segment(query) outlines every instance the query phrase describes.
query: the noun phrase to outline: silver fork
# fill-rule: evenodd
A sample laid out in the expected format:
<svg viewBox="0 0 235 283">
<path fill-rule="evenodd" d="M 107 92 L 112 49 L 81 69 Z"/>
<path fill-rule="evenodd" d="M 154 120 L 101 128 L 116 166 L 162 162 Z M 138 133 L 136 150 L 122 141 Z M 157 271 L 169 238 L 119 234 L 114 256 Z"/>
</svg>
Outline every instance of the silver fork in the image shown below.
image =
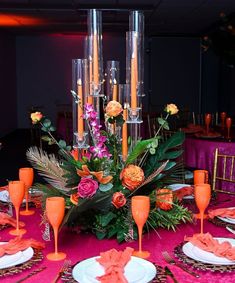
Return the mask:
<svg viewBox="0 0 235 283">
<path fill-rule="evenodd" d="M 68 268 L 71 264 L 71 260 L 65 260 L 62 266 L 56 276 L 53 280 L 52 283 L 56 283 L 58 280 L 62 275 Z"/>
<path fill-rule="evenodd" d="M 201 277 L 199 275 L 199 274 L 196 273 L 192 271 L 187 269 L 183 264 L 177 262 L 171 257 L 167 251 L 163 251 L 162 254 L 166 262 L 172 265 L 174 265 L 180 268 L 186 272 L 192 275 L 197 278 Z"/>
</svg>

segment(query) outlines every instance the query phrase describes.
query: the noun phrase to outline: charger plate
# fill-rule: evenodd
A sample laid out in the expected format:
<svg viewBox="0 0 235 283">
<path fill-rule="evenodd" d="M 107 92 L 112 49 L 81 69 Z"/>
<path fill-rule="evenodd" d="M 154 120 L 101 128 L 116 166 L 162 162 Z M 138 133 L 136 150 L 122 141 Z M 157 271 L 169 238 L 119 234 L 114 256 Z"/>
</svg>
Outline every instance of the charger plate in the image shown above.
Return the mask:
<svg viewBox="0 0 235 283">
<path fill-rule="evenodd" d="M 183 242 L 181 243 L 175 247 L 174 252 L 175 256 L 179 258 L 179 260 L 183 262 L 193 268 L 198 269 L 205 271 L 218 272 L 222 273 L 235 271 L 235 263 L 230 265 L 223 264 L 225 265 L 217 264 L 205 263 L 201 261 L 193 259 L 193 258 L 187 256 L 183 251 L 183 247 L 187 242 Z"/>
<path fill-rule="evenodd" d="M 167 275 L 165 273 L 164 269 L 160 266 L 154 263 L 153 263 L 156 269 L 156 274 L 154 278 L 153 278 L 151 282 L 154 283 L 166 283 L 167 281 Z M 62 282 L 76 283 L 79 282 L 75 280 L 72 275 L 73 269 L 79 262 L 73 265 L 70 265 L 63 273 L 61 277 Z M 81 281 L 80 283 L 82 283 Z"/>
<path fill-rule="evenodd" d="M 42 261 L 43 257 L 42 251 L 37 249 L 33 249 L 33 256 L 28 260 L 23 263 L 19 264 L 9 267 L 1 269 L 0 270 L 0 278 L 3 277 L 14 275 L 20 273 L 25 270 L 32 268 L 35 265 Z"/>
<path fill-rule="evenodd" d="M 209 221 L 217 226 L 226 227 L 226 226 L 231 228 L 234 229 L 235 229 L 235 224 L 230 223 L 226 222 L 223 220 L 217 217 L 215 217 L 212 219 L 209 218 L 208 221 Z"/>
</svg>

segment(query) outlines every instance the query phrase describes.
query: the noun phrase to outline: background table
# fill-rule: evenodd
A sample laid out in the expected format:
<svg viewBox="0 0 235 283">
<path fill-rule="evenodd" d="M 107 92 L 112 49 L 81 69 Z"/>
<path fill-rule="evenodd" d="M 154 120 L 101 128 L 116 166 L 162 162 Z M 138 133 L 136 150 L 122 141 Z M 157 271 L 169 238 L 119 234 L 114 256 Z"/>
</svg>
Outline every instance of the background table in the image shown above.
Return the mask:
<svg viewBox="0 0 235 283">
<path fill-rule="evenodd" d="M 214 158 L 214 154 L 217 147 L 220 153 L 231 155 L 235 155 L 235 142 L 229 142 L 213 139 L 210 140 L 190 137 L 186 137 L 184 144 L 184 157 L 185 165 L 188 167 L 208 170 L 210 179 L 212 181 L 213 174 Z M 229 183 L 224 181 L 221 185 L 223 188 L 235 192 L 235 184 Z M 229 171 L 230 167 L 228 166 L 227 170 Z"/>
<path fill-rule="evenodd" d="M 94 235 L 83 233 L 78 234 L 71 231 L 66 228 L 63 228 L 59 235 L 59 250 L 63 251 L 67 253 L 67 258 L 72 260 L 72 264 L 87 258 L 99 255 L 100 252 L 115 248 L 119 250 L 124 250 L 128 245 L 136 249 L 138 245 L 136 240 L 135 242 L 118 244 L 115 239 L 107 240 L 97 240 Z M 161 252 L 166 250 L 172 255 L 175 247 L 184 240 L 184 236 L 190 236 L 200 231 L 199 221 L 195 224 L 183 224 L 178 226 L 176 232 L 159 229 L 157 231 L 158 235 L 153 231 L 145 235 L 143 241 L 143 248 L 149 250 L 151 253 L 149 260 L 155 262 L 163 267 L 167 265 L 162 257 Z M 31 271 L 42 266 L 47 266 L 47 269 L 36 275 L 31 278 L 27 279 L 26 283 L 39 282 L 48 283 L 52 281 L 59 270 L 63 262 L 54 262 L 48 261 L 45 257 L 42 262 L 30 269 L 16 275 L 0 279 L 3 283 L 11 283 L 15 282 L 26 275 Z M 223 273 L 225 274 L 198 271 L 202 278 L 197 279 L 178 268 L 174 266 L 169 266 L 180 283 L 188 283 L 197 282 L 204 283 L 213 282 L 220 283 L 224 282 L 229 283 L 235 282 L 235 272 L 231 273 Z M 41 233 L 42 227 L 40 226 L 41 216 L 40 218 L 41 211 L 37 210 L 35 215 L 26 217 L 27 216 L 21 216 L 21 220 L 26 223 L 27 234 L 23 235 L 26 238 L 34 237 L 32 238 L 42 241 Z M 220 237 L 227 237 L 234 238 L 235 236 L 222 227 L 218 227 L 206 220 L 205 223 L 205 232 L 210 232 L 213 236 Z M 8 233 L 10 228 L 1 231 L 1 241 L 8 241 L 13 237 Z M 49 252 L 53 251 L 53 241 L 46 242 L 46 247 L 43 251 L 44 256 Z M 229 201 L 216 206 L 217 207 L 226 207 L 234 205 L 234 201 L 235 197 L 230 197 Z M 228 199 L 228 196 L 221 196 L 224 198 Z M 172 282 L 170 278 L 167 282 Z"/>
</svg>

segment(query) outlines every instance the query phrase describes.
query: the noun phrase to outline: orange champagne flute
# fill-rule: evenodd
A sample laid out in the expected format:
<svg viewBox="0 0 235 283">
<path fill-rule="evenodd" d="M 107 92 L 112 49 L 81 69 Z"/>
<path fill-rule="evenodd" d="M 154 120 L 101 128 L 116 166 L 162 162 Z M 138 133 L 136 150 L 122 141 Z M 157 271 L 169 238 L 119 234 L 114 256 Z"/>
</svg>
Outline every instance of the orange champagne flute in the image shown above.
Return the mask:
<svg viewBox="0 0 235 283">
<path fill-rule="evenodd" d="M 204 214 L 205 210 L 209 204 L 211 196 L 211 188 L 209 184 L 196 184 L 194 190 L 195 201 L 200 213 L 201 225 L 201 232 L 199 233 L 203 234 L 203 224 Z"/>
<path fill-rule="evenodd" d="M 25 192 L 26 208 L 25 210 L 20 212 L 21 215 L 31 215 L 35 213 L 35 211 L 31 210 L 28 209 L 28 202 L 29 188 L 32 186 L 34 177 L 34 173 L 33 168 L 20 168 L 19 171 L 19 179 L 24 182 L 25 186 Z"/>
<path fill-rule="evenodd" d="M 232 123 L 232 119 L 228 117 L 227 119 L 226 117 L 226 121 L 227 133 L 227 138 L 230 139 L 230 131 Z"/>
<path fill-rule="evenodd" d="M 54 232 L 55 247 L 55 251 L 54 253 L 50 253 L 46 256 L 48 260 L 57 261 L 62 260 L 66 258 L 66 254 L 62 252 L 58 252 L 58 231 L 60 224 L 61 224 L 64 217 L 65 207 L 65 201 L 63 197 L 51 197 L 46 199 L 46 214 L 48 219 L 50 223 L 53 228 Z"/>
<path fill-rule="evenodd" d="M 222 112 L 220 113 L 221 123 L 222 129 L 224 129 L 225 125 L 225 121 L 227 114 L 226 112 Z"/>
<path fill-rule="evenodd" d="M 207 136 L 209 133 L 209 128 L 211 121 L 211 114 L 205 114 L 205 118 L 206 132 Z"/>
<path fill-rule="evenodd" d="M 138 228 L 139 244 L 139 250 L 133 252 L 133 255 L 142 258 L 148 258 L 150 255 L 151 254 L 147 251 L 142 251 L 142 235 L 143 227 L 147 220 L 149 214 L 150 208 L 150 198 L 146 196 L 133 196 L 131 200 L 131 205 L 132 215 L 136 224 Z"/>
<path fill-rule="evenodd" d="M 26 229 L 19 229 L 19 210 L 24 197 L 25 191 L 25 186 L 23 181 L 10 181 L 9 184 L 9 193 L 10 199 L 15 208 L 16 218 L 16 229 L 10 230 L 9 234 L 18 236 L 23 234 L 26 233 Z"/>
</svg>

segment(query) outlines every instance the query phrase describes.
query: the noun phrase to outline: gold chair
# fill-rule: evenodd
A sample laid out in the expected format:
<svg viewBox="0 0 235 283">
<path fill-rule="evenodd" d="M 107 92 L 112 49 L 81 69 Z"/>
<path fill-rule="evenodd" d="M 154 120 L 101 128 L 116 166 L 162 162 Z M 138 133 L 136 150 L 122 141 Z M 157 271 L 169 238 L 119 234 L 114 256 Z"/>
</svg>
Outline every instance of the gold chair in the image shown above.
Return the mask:
<svg viewBox="0 0 235 283">
<path fill-rule="evenodd" d="M 229 187 L 227 190 L 222 188 L 223 184 L 224 183 L 228 184 L 230 183 L 235 189 L 235 155 L 221 154 L 220 155 L 219 151 L 217 147 L 215 151 L 214 162 L 213 175 L 212 186 L 212 190 L 218 192 L 226 193 L 235 195 L 235 191 L 233 192 L 229 190 Z M 221 181 L 222 183 L 223 181 L 222 186 L 221 185 Z"/>
</svg>

